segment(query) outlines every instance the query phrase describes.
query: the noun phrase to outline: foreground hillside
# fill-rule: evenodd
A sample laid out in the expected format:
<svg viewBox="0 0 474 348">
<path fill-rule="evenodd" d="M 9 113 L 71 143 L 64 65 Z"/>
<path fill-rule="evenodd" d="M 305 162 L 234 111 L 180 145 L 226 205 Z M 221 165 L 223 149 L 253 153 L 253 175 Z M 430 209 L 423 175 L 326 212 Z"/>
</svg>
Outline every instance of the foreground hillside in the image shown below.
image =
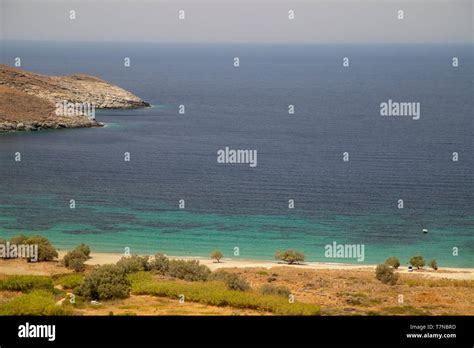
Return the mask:
<svg viewBox="0 0 474 348">
<path fill-rule="evenodd" d="M 223 262 L 218 272 L 233 273 L 251 286 L 245 291 L 227 290 L 220 281 L 187 281 L 168 276 L 155 275 L 151 272 L 141 272 L 128 275 L 132 285 L 129 297 L 109 300 L 101 300 L 99 306 L 76 296 L 76 305 L 68 307 L 73 315 L 275 315 L 285 315 L 283 311 L 296 310 L 288 314 L 305 315 L 307 308 L 319 307 L 322 315 L 472 315 L 474 311 L 473 290 L 474 280 L 441 279 L 428 276 L 429 272 L 420 270 L 411 274 L 400 274 L 400 279 L 396 285 L 392 286 L 382 283 L 375 278 L 373 269 L 305 269 L 304 267 L 276 265 L 272 267 L 227 268 Z M 9 279 L 16 279 L 16 285 L 27 281 L 32 284 L 43 278 L 50 283 L 51 290 L 54 294 L 54 301 L 62 301 L 98 266 L 87 266 L 84 273 L 74 273 L 57 261 L 29 263 L 24 260 L 0 260 L 0 308 L 19 296 L 28 296 L 27 292 L 23 295 L 20 289 L 9 289 L 4 285 L 10 283 Z M 285 289 L 295 296 L 295 303 L 289 305 L 287 293 L 280 289 Z M 266 287 L 277 295 L 263 295 L 261 291 Z M 185 295 L 185 302 L 179 302 L 180 294 Z M 95 257 L 93 253 L 90 262 L 94 263 Z"/>
</svg>

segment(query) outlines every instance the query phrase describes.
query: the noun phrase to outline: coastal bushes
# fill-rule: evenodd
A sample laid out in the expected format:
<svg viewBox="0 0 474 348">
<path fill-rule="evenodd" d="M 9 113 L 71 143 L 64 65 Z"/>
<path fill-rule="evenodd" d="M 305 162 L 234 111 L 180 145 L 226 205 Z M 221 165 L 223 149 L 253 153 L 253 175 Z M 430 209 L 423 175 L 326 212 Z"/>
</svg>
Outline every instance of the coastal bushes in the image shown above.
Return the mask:
<svg viewBox="0 0 474 348">
<path fill-rule="evenodd" d="M 36 289 L 53 290 L 53 283 L 51 278 L 47 276 L 23 275 L 13 275 L 11 276 L 7 276 L 0 280 L 0 290 L 16 291 L 27 292 Z"/>
<path fill-rule="evenodd" d="M 398 258 L 394 256 L 391 256 L 385 260 L 385 264 L 394 268 L 394 269 L 398 269 L 400 265 L 400 262 Z"/>
<path fill-rule="evenodd" d="M 150 261 L 150 266 L 153 271 L 158 274 L 164 275 L 168 272 L 169 266 L 169 259 L 161 253 L 157 253 L 154 258 L 154 260 Z"/>
<path fill-rule="evenodd" d="M 148 257 L 143 257 L 136 255 L 121 258 L 115 265 L 103 265 L 93 271 L 85 277 L 75 291 L 79 295 L 92 300 L 105 300 L 128 297 L 130 292 L 130 285 L 127 279 L 127 275 L 138 273 L 145 271 L 151 271 L 171 277 L 184 280 L 191 282 L 198 281 L 207 281 L 211 273 L 210 269 L 204 265 L 200 265 L 198 260 L 171 260 L 160 254 L 156 254 L 155 259 L 150 262 Z M 242 283 L 241 279 L 230 276 L 226 281 L 230 288 L 241 288 L 248 284 Z"/>
<path fill-rule="evenodd" d="M 80 272 L 84 271 L 85 267 L 85 261 L 89 258 L 90 252 L 90 248 L 86 245 L 82 243 L 82 244 L 78 246 L 74 249 L 66 254 L 63 258 L 63 262 L 64 266 L 73 270 L 76 272 Z"/>
<path fill-rule="evenodd" d="M 91 300 L 107 300 L 121 298 L 125 298 L 129 296 L 130 286 L 123 268 L 116 265 L 104 265 L 99 267 L 87 275 L 76 290 L 77 294 Z"/>
<path fill-rule="evenodd" d="M 69 263 L 69 268 L 78 273 L 79 272 L 83 272 L 85 269 L 85 260 L 80 258 L 76 258 L 78 257 L 71 259 Z"/>
<path fill-rule="evenodd" d="M 142 269 L 145 270 L 151 270 L 157 274 L 163 275 L 188 281 L 204 281 L 208 279 L 212 271 L 206 266 L 200 264 L 198 260 L 171 260 L 162 254 L 157 253 L 152 261 L 148 263 L 148 269 Z"/>
<path fill-rule="evenodd" d="M 56 276 L 58 277 L 54 278 L 55 281 L 53 282 L 57 285 L 61 285 L 64 289 L 74 289 L 80 285 L 82 283 L 83 277 L 81 274 L 67 274 L 66 275 Z"/>
<path fill-rule="evenodd" d="M 291 293 L 290 289 L 284 286 L 276 286 L 269 284 L 264 284 L 261 288 L 260 290 L 262 294 L 267 295 L 273 295 L 282 296 L 288 298 Z"/>
<path fill-rule="evenodd" d="M 184 295 L 185 301 L 197 302 L 209 305 L 220 306 L 229 306 L 235 308 L 250 309 L 274 313 L 280 315 L 320 315 L 320 310 L 319 306 L 311 304 L 295 303 L 291 303 L 286 299 L 280 296 L 270 295 L 263 295 L 257 292 L 229 290 L 224 283 L 216 281 L 185 283 L 177 281 L 154 281 L 151 274 L 142 273 L 131 274 L 129 277 L 132 285 L 132 293 L 139 295 L 148 295 L 168 297 L 179 299 L 181 295 Z"/>
<path fill-rule="evenodd" d="M 128 257 L 122 257 L 116 264 L 121 270 L 123 272 L 126 274 L 142 271 L 147 271 L 151 270 L 151 266 L 149 263 L 149 257 L 145 256 L 132 255 Z"/>
<path fill-rule="evenodd" d="M 86 245 L 83 243 L 82 243 L 77 247 L 74 249 L 80 252 L 88 258 L 90 258 L 90 247 Z"/>
<path fill-rule="evenodd" d="M 275 255 L 275 259 L 284 261 L 285 262 L 289 264 L 299 263 L 304 261 L 305 257 L 303 252 L 301 252 L 291 249 L 284 251 L 276 251 Z"/>
<path fill-rule="evenodd" d="M 37 261 L 50 261 L 58 257 L 58 254 L 55 248 L 51 245 L 49 241 L 46 237 L 38 236 L 28 236 L 20 235 L 14 237 L 10 239 L 10 244 L 14 244 L 19 245 L 23 244 L 34 245 L 38 245 L 38 257 Z"/>
<path fill-rule="evenodd" d="M 426 264 L 424 257 L 420 255 L 415 255 L 417 256 L 412 256 L 409 261 L 410 265 L 417 268 L 418 269 L 423 268 Z M 393 267 L 394 269 L 398 269 L 400 265 L 400 262 L 398 258 L 394 256 L 391 256 L 385 260 L 385 265 L 387 265 Z M 432 269 L 437 270 L 438 268 L 437 261 L 433 258 L 429 263 L 429 265 Z"/>
<path fill-rule="evenodd" d="M 380 281 L 385 284 L 394 285 L 397 283 L 398 279 L 398 274 L 395 273 L 393 268 L 389 266 L 386 264 L 378 264 L 376 268 L 376 278 Z"/>
<path fill-rule="evenodd" d="M 236 274 L 223 271 L 218 271 L 213 273 L 210 277 L 210 280 L 216 280 L 223 281 L 226 285 L 228 289 L 233 290 L 245 291 L 250 290 L 250 286 L 248 282 L 243 279 Z"/>
<path fill-rule="evenodd" d="M 208 267 L 204 265 L 200 265 L 198 260 L 170 260 L 167 275 L 171 277 L 180 279 L 188 281 L 203 281 L 207 280 L 211 273 L 211 271 Z"/>
<path fill-rule="evenodd" d="M 72 309 L 70 308 L 55 305 L 55 300 L 53 294 L 46 290 L 35 290 L 27 294 L 23 294 L 15 298 L 9 302 L 1 306 L 0 307 L 0 315 L 34 315 L 32 316 L 41 315 L 68 315 L 72 314 Z"/>
<path fill-rule="evenodd" d="M 424 259 L 423 256 L 418 255 L 410 258 L 409 262 L 412 266 L 417 268 L 418 269 L 423 268 L 425 265 L 426 264 Z"/>
</svg>

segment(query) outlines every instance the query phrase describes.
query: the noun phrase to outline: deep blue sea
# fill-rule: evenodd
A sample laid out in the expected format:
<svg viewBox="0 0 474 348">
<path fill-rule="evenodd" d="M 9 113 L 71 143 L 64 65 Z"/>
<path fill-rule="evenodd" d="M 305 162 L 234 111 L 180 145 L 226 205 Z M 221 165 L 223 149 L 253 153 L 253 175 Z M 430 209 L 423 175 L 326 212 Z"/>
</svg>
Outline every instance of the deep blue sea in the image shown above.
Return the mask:
<svg viewBox="0 0 474 348">
<path fill-rule="evenodd" d="M 325 244 L 365 244 L 365 263 L 377 263 L 394 254 L 406 265 L 409 257 L 419 253 L 428 259 L 436 258 L 441 266 L 474 267 L 473 47 L 453 45 L 320 45 L 309 46 L 235 45 L 191 45 L 116 43 L 3 42 L 2 62 L 12 65 L 15 57 L 21 57 L 23 69 L 54 75 L 81 73 L 95 75 L 131 91 L 154 106 L 145 109 L 99 111 L 96 118 L 108 126 L 101 128 L 0 134 L 0 236 L 4 238 L 22 233 L 46 235 L 58 248 L 68 249 L 83 241 L 97 251 L 122 252 L 128 246 L 132 252 L 206 256 L 214 249 L 221 249 L 226 257 L 233 257 L 234 247 L 239 247 L 242 259 L 272 259 L 276 249 L 294 248 L 305 252 L 308 261 L 357 262 L 353 259 L 324 258 Z M 218 164 L 216 152 L 227 147 L 258 150 L 258 166 Z M 390 100 L 421 103 L 421 119 L 380 116 L 380 103 Z M 350 67 L 342 67 L 342 57 L 350 57 Z M 460 67 L 451 67 L 452 57 L 459 57 Z M 131 67 L 123 67 L 124 56 L 131 58 Z M 14 162 L 14 152 L 21 152 L 22 162 Z M 123 152 L 131 152 L 131 162 L 124 162 Z M 240 57 L 240 68 L 233 67 L 233 57 Z M 295 104 L 295 114 L 288 115 L 288 104 Z M 76 209 L 69 209 L 69 199 L 76 199 Z M 288 199 L 295 199 L 295 209 L 288 209 Z M 185 199 L 185 209 L 178 209 L 178 200 Z M 185 115 L 178 114 L 179 104 L 185 105 Z M 343 152 L 349 152 L 349 162 L 343 162 Z M 459 162 L 452 161 L 453 152 L 459 153 Z M 404 200 L 404 209 L 398 209 L 398 199 Z M 460 254 L 453 256 L 453 248 L 458 248 Z"/>
</svg>

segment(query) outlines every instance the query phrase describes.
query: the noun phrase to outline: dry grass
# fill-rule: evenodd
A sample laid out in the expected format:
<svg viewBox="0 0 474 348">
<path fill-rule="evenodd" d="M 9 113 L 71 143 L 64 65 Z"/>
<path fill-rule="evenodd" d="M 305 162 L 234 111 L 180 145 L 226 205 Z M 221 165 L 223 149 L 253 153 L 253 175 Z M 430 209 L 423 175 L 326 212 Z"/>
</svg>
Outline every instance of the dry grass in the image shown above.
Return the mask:
<svg viewBox="0 0 474 348">
<path fill-rule="evenodd" d="M 0 121 L 18 122 L 27 121 L 44 121 L 54 116 L 55 108 L 53 104 L 45 100 L 29 94 L 4 86 L 0 86 Z"/>
<path fill-rule="evenodd" d="M 310 270 L 294 269 L 286 267 L 276 267 L 269 270 L 260 268 L 248 269 L 233 268 L 228 271 L 237 273 L 250 283 L 252 287 L 257 288 L 268 283 L 279 286 L 288 286 L 299 302 L 320 304 L 322 315 L 439 315 L 474 315 L 474 280 L 425 279 L 422 274 L 406 275 L 401 273 L 399 282 L 396 286 L 385 285 L 375 279 L 374 271 L 366 270 Z M 399 295 L 403 295 L 403 303 L 399 303 Z"/>
<path fill-rule="evenodd" d="M 140 315 L 144 316 L 163 315 L 226 315 L 262 315 L 267 314 L 258 311 L 243 309 L 237 309 L 226 307 L 211 306 L 192 302 L 179 303 L 179 301 L 174 299 L 143 295 L 138 296 L 132 295 L 128 299 L 110 301 L 100 306 L 95 306 L 89 305 L 84 308 L 74 310 L 77 315 L 110 315 L 112 311 L 112 315 Z"/>
</svg>

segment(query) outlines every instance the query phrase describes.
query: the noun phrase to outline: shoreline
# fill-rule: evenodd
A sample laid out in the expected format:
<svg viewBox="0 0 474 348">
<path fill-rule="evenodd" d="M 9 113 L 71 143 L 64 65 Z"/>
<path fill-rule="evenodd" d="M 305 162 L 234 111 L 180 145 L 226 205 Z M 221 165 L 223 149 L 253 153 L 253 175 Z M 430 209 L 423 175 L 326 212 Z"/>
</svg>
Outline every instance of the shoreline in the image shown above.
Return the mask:
<svg viewBox="0 0 474 348">
<path fill-rule="evenodd" d="M 219 263 L 210 257 L 196 256 L 182 256 L 164 255 L 173 260 L 197 260 L 201 264 L 207 266 L 212 272 L 221 269 L 258 269 L 267 270 L 284 268 L 302 271 L 344 271 L 364 274 L 375 272 L 376 264 L 359 264 L 328 262 L 317 262 L 311 261 L 298 264 L 287 264 L 281 261 L 273 260 L 239 259 L 223 258 Z M 58 259 L 50 262 L 28 262 L 22 259 L 0 259 L 0 275 L 49 275 L 59 273 L 63 273 L 65 269 L 61 264 L 60 261 L 69 250 L 60 250 L 58 253 Z M 436 271 L 426 267 L 426 268 L 409 272 L 407 266 L 400 266 L 396 271 L 396 273 L 411 277 L 420 277 L 426 279 L 442 279 L 468 281 L 474 281 L 474 268 L 446 267 L 441 267 Z M 123 253 L 99 252 L 91 252 L 90 259 L 85 262 L 87 266 L 96 266 L 108 264 L 114 264 L 121 259 L 124 255 Z M 148 256 L 152 257 L 155 255 L 137 254 L 141 256 Z"/>
<path fill-rule="evenodd" d="M 200 264 L 208 266 L 213 271 L 225 268 L 264 268 L 269 269 L 277 267 L 287 267 L 312 270 L 347 270 L 374 271 L 376 264 L 355 264 L 327 262 L 305 262 L 301 264 L 294 264 L 290 265 L 276 260 L 264 260 L 223 258 L 219 263 L 209 257 L 191 256 L 176 256 L 164 254 L 169 258 L 174 260 L 178 259 L 187 260 L 198 260 Z M 418 275 L 431 278 L 443 278 L 463 280 L 474 280 L 474 268 L 442 267 L 436 271 L 427 268 L 410 272 L 406 266 L 401 266 L 397 269 L 397 273 L 412 275 Z M 91 252 L 91 258 L 85 262 L 89 265 L 99 265 L 115 263 L 122 258 L 125 254 L 118 253 L 96 252 Z M 60 260 L 67 251 L 63 250 L 58 252 Z M 147 255 L 139 254 L 142 257 Z"/>
</svg>

